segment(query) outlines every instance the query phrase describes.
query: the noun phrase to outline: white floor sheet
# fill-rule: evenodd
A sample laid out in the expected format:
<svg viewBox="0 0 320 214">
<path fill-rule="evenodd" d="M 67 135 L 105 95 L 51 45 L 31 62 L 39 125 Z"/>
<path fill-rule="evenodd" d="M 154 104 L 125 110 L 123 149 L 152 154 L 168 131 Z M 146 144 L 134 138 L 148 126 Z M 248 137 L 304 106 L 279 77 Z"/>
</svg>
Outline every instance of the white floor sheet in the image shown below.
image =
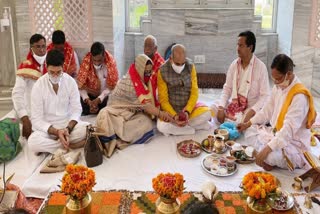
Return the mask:
<svg viewBox="0 0 320 214">
<path fill-rule="evenodd" d="M 239 169 L 234 175 L 227 177 L 217 177 L 209 174 L 204 171 L 201 166 L 201 160 L 207 155 L 204 151 L 199 157 L 193 158 L 185 158 L 177 154 L 176 145 L 183 140 L 190 139 L 200 142 L 210 134 L 213 134 L 214 126 L 208 131 L 198 131 L 195 135 L 183 136 L 172 136 L 166 137 L 157 132 L 156 136 L 152 140 L 146 144 L 138 145 L 133 145 L 121 151 L 117 151 L 110 159 L 104 158 L 103 164 L 93 168 L 96 173 L 96 184 L 93 190 L 138 190 L 145 191 L 152 190 L 152 178 L 162 172 L 178 172 L 184 175 L 186 191 L 200 191 L 203 183 L 207 181 L 213 181 L 217 186 L 220 191 L 240 191 L 239 185 L 244 175 L 252 171 L 261 171 L 262 169 L 254 164 L 243 165 L 239 165 Z M 39 172 L 42 166 L 46 161 L 44 156 L 36 156 L 29 153 L 26 145 L 23 150 L 13 161 L 8 163 L 7 170 L 7 175 L 13 172 L 16 173 L 12 183 L 16 184 L 21 187 L 26 196 L 31 197 L 45 198 L 51 190 L 58 190 L 63 173 L 43 174 Z M 294 177 L 302 174 L 305 170 L 296 170 L 293 172 L 281 169 L 276 169 L 271 172 L 280 180 L 283 189 L 294 192 L 291 186 Z M 208 94 L 202 95 L 200 100 L 208 104 L 211 104 Z M 313 147 L 314 154 L 319 155 L 320 147 L 319 142 L 317 147 Z M 84 120 L 94 122 L 95 118 L 91 116 L 82 118 Z M 85 165 L 83 154 L 80 159 L 79 163 Z M 320 193 L 320 188 L 314 192 Z M 244 141 L 241 137 L 238 142 Z"/>
</svg>

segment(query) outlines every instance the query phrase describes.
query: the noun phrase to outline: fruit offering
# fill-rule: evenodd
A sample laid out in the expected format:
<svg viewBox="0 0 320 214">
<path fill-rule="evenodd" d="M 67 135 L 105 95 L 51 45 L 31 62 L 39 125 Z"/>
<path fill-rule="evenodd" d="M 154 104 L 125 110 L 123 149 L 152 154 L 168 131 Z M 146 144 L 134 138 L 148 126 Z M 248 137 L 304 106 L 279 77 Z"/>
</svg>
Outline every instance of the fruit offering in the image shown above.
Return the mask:
<svg viewBox="0 0 320 214">
<path fill-rule="evenodd" d="M 186 121 L 187 119 L 186 113 L 184 111 L 180 111 L 182 112 L 179 112 L 178 116 L 178 120 L 181 121 Z"/>
</svg>

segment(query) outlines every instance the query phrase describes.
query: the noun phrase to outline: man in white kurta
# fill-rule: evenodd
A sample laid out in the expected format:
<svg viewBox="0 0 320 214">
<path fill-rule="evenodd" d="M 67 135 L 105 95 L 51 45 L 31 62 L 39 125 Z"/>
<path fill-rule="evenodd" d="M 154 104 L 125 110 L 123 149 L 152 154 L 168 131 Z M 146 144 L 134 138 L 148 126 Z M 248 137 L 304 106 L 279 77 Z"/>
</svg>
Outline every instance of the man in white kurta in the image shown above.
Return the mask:
<svg viewBox="0 0 320 214">
<path fill-rule="evenodd" d="M 80 97 L 77 84 L 73 78 L 62 71 L 63 61 L 64 57 L 62 53 L 56 50 L 51 50 L 48 54 L 46 59 L 47 63 L 48 73 L 42 76 L 34 85 L 31 96 L 31 118 L 34 131 L 29 138 L 28 142 L 30 149 L 36 153 L 43 152 L 54 153 L 57 149 L 62 147 L 66 148 L 74 148 L 79 145 L 83 145 L 86 134 L 86 123 L 80 121 L 80 117 L 82 110 L 80 102 Z"/>
<path fill-rule="evenodd" d="M 257 164 L 261 166 L 266 170 L 270 170 L 275 166 L 282 168 L 287 168 L 288 162 L 284 157 L 283 152 L 292 164 L 292 168 L 303 168 L 306 162 L 303 153 L 305 151 L 309 151 L 311 135 L 309 119 L 316 116 L 308 116 L 313 110 L 314 112 L 312 97 L 309 92 L 309 96 L 302 93 L 298 93 L 293 96 L 291 103 L 288 108 L 282 123 L 282 127 L 277 129 L 279 123 L 278 118 L 282 111 L 283 106 L 291 89 L 300 81 L 293 73 L 293 63 L 291 59 L 285 55 L 281 54 L 276 56 L 272 64 L 272 76 L 275 86 L 273 87 L 271 96 L 269 100 L 266 104 L 249 122 L 240 124 L 238 127 L 240 131 L 247 129 L 245 132 L 246 144 L 253 146 L 259 152 L 256 158 Z M 283 68 L 285 72 L 278 72 L 284 67 L 279 66 L 281 63 L 287 67 Z M 271 126 L 264 126 L 269 122 Z"/>
<path fill-rule="evenodd" d="M 268 97 L 270 88 L 267 68 L 263 62 L 254 55 L 256 40 L 255 36 L 250 30 L 239 34 L 238 38 L 237 51 L 239 57 L 233 61 L 228 70 L 226 79 L 220 100 L 216 102 L 211 106 L 213 111 L 217 117 L 218 122 L 223 123 L 226 118 L 233 120 L 238 120 L 237 115 L 240 115 L 240 120 L 248 121 L 255 113 L 261 109 L 265 101 Z"/>
<path fill-rule="evenodd" d="M 16 79 L 14 87 L 12 93 L 12 99 L 15 111 L 22 124 L 22 136 L 28 139 L 32 132 L 32 126 L 30 118 L 30 111 L 31 91 L 34 84 L 38 78 L 42 76 L 42 74 L 46 72 L 45 57 L 46 59 L 46 38 L 39 34 L 33 34 L 30 39 L 30 50 L 25 60 L 20 64 L 16 73 Z"/>
</svg>

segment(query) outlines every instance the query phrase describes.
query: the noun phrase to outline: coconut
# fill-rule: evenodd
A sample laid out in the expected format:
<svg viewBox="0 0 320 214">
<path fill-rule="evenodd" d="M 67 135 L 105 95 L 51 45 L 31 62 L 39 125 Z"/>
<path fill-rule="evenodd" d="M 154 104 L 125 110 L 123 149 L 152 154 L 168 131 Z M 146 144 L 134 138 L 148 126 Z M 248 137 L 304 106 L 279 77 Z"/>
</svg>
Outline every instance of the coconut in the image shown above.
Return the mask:
<svg viewBox="0 0 320 214">
<path fill-rule="evenodd" d="M 253 147 L 249 146 L 245 148 L 245 153 L 248 157 L 252 158 L 253 157 L 254 149 Z"/>
</svg>

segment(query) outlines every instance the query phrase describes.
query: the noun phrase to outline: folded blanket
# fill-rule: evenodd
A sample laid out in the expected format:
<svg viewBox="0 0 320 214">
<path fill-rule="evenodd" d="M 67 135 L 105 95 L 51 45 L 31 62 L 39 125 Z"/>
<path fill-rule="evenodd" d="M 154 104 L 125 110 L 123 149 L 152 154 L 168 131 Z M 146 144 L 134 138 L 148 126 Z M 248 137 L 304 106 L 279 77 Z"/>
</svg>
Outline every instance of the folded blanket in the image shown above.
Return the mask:
<svg viewBox="0 0 320 214">
<path fill-rule="evenodd" d="M 64 171 L 67 164 L 74 164 L 78 162 L 81 152 L 79 151 L 72 151 L 74 150 L 69 151 L 61 149 L 58 149 L 52 156 L 50 160 L 48 160 L 48 161 L 40 171 L 40 173 L 51 173 L 60 172 Z"/>
</svg>

